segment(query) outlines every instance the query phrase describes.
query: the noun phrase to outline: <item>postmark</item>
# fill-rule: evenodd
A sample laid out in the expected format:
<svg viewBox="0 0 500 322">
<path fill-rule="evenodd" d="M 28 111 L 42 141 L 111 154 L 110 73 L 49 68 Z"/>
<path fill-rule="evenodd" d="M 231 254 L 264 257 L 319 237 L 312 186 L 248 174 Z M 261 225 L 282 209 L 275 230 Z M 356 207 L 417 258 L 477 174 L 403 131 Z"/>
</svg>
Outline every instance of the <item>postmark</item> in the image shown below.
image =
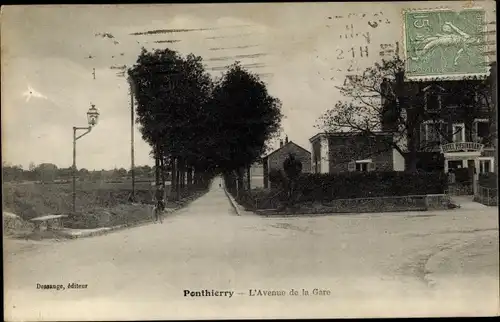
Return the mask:
<svg viewBox="0 0 500 322">
<path fill-rule="evenodd" d="M 474 8 L 457 11 L 448 9 L 411 10 L 403 12 L 404 44 L 404 49 L 406 64 L 406 75 L 408 79 L 431 78 L 453 79 L 458 77 L 477 76 L 484 76 L 487 72 L 486 37 L 485 28 L 485 13 L 483 9 Z"/>
</svg>

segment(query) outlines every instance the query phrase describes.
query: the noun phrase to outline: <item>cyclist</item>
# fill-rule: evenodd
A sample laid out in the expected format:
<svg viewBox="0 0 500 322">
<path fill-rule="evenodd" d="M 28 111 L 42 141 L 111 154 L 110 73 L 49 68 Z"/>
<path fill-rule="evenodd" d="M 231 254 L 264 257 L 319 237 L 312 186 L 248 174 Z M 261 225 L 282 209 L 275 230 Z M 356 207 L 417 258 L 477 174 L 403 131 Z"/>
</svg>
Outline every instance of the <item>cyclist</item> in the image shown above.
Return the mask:
<svg viewBox="0 0 500 322">
<path fill-rule="evenodd" d="M 157 186 L 157 187 L 154 198 L 155 206 L 155 220 L 161 219 L 161 215 L 165 208 L 164 197 L 164 191 L 163 184 L 161 184 Z"/>
</svg>

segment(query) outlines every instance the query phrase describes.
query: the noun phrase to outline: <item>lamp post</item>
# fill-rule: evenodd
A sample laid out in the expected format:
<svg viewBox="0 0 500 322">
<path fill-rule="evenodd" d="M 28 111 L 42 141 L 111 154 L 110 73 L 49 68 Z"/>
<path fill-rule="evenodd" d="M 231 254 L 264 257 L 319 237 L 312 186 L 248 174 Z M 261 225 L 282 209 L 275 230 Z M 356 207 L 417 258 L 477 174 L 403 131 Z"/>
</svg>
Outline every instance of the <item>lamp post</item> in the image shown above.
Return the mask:
<svg viewBox="0 0 500 322">
<path fill-rule="evenodd" d="M 97 124 L 99 113 L 94 104 L 91 104 L 91 109 L 90 107 L 87 113 L 87 118 L 89 126 L 87 127 L 73 127 L 73 154 L 72 177 L 72 208 L 73 214 L 76 213 L 76 141 L 84 136 L 90 132 L 93 126 Z M 86 131 L 77 137 L 77 131 L 81 130 L 85 130 Z"/>
</svg>

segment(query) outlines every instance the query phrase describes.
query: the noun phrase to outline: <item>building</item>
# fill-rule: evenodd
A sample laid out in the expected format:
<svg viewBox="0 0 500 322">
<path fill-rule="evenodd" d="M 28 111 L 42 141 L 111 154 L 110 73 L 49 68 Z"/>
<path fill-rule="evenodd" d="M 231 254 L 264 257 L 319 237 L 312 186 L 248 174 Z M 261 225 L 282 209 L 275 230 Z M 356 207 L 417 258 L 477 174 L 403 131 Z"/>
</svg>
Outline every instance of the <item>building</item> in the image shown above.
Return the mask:
<svg viewBox="0 0 500 322">
<path fill-rule="evenodd" d="M 439 164 L 428 162 L 416 163 L 419 169 L 425 171 L 438 170 L 446 172 L 466 168 L 476 180 L 479 173 L 492 172 L 496 171 L 495 158 L 496 117 L 492 102 L 491 92 L 485 80 L 457 80 L 453 81 L 435 81 L 405 82 L 403 88 L 406 96 L 416 98 L 414 102 L 408 105 L 414 113 L 411 117 L 416 120 L 414 136 L 418 159 L 440 160 Z M 383 131 L 393 131 L 398 124 L 385 115 L 397 115 L 394 111 L 398 106 L 392 102 L 383 98 L 382 103 L 386 113 L 382 117 Z M 428 156 L 426 158 L 420 157 L 424 155 Z M 403 109 L 406 113 L 409 109 Z"/>
<path fill-rule="evenodd" d="M 392 133 L 376 133 L 372 136 L 366 136 L 351 132 L 338 132 L 336 133 L 318 133 L 310 139 L 312 147 L 312 173 L 335 173 L 351 171 L 404 171 L 404 157 L 394 149 L 393 138 Z"/>
<path fill-rule="evenodd" d="M 264 183 L 264 187 L 267 188 L 269 187 L 269 175 L 270 171 L 275 170 L 283 170 L 283 163 L 291 153 L 302 163 L 302 173 L 311 173 L 311 153 L 302 147 L 298 145 L 291 141 L 288 141 L 288 136 L 284 143 L 280 140 L 280 147 L 266 156 L 262 159 L 263 167 Z"/>
</svg>

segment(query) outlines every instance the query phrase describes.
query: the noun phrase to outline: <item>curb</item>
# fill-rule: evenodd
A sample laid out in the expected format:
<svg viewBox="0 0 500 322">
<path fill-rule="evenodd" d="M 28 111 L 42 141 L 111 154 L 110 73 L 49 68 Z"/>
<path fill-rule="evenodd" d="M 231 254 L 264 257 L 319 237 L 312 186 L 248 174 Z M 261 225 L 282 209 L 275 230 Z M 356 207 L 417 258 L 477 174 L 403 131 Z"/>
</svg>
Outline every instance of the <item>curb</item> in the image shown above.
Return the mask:
<svg viewBox="0 0 500 322">
<path fill-rule="evenodd" d="M 480 239 L 470 237 L 470 238 L 463 240 L 456 240 L 449 243 L 443 247 L 436 253 L 429 258 L 425 264 L 424 268 L 425 274 L 424 278 L 431 287 L 439 284 L 439 277 L 437 277 L 440 264 L 445 262 L 451 258 L 451 254 L 460 250 L 461 249 L 466 248 L 479 241 Z"/>
<path fill-rule="evenodd" d="M 459 245 L 448 245 L 429 258 L 426 262 L 424 266 L 424 273 L 425 271 L 424 279 L 430 287 L 435 287 L 438 283 L 438 279 L 440 279 L 436 277 L 437 266 L 438 268 L 439 264 L 445 262 L 448 257 L 449 259 L 449 253 L 453 252 L 454 248 L 459 247 Z"/>
<path fill-rule="evenodd" d="M 226 189 L 225 186 L 223 188 L 225 193 L 229 200 L 231 205 L 234 209 L 237 215 L 240 216 L 241 216 L 241 213 L 239 207 L 237 203 L 234 199 Z"/>
<path fill-rule="evenodd" d="M 104 227 L 100 230 L 91 232 L 86 232 L 84 231 L 80 234 L 76 235 L 66 232 L 62 232 L 59 234 L 63 237 L 71 239 L 76 239 L 80 238 L 93 237 L 103 235 L 118 230 L 128 228 L 133 228 L 143 226 L 147 224 L 151 224 L 153 220 L 149 219 L 133 223 L 128 224 L 124 224 L 110 227 Z M 183 207 L 179 207 L 177 208 L 172 208 L 174 209 L 166 214 L 172 214 Z"/>
<path fill-rule="evenodd" d="M 140 221 L 132 223 L 119 225 L 111 227 L 103 227 L 100 231 L 87 232 L 83 231 L 82 234 L 75 235 L 68 233 L 61 232 L 62 237 L 72 239 L 84 238 L 89 237 L 93 237 L 106 234 L 114 231 L 127 228 L 131 228 L 143 226 L 152 223 L 152 219 L 148 219 L 146 220 Z M 202 196 L 206 193 L 206 191 L 196 198 L 190 200 L 183 205 L 175 208 L 170 208 L 170 211 L 165 211 L 166 215 L 172 214 L 180 210 L 181 210 L 187 206 L 192 202 Z"/>
</svg>

